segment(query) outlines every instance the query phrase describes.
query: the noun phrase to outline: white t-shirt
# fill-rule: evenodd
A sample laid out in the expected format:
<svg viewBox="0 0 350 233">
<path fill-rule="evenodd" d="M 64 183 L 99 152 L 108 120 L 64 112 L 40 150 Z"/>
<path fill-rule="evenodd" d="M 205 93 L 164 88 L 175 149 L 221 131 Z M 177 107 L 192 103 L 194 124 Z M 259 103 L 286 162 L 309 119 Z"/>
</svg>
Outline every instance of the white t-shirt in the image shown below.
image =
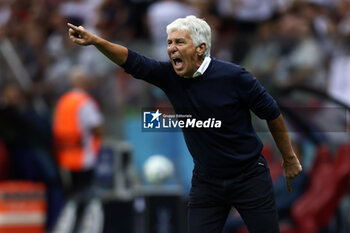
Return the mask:
<svg viewBox="0 0 350 233">
<path fill-rule="evenodd" d="M 84 166 L 86 169 L 91 168 L 95 165 L 96 160 L 96 156 L 92 147 L 92 136 L 93 138 L 92 131 L 93 129 L 103 124 L 103 117 L 98 107 L 94 101 L 90 99 L 90 100 L 86 101 L 79 111 L 79 120 L 82 131 L 82 137 L 84 148 L 85 157 L 84 155 L 85 162 L 84 160 Z"/>
</svg>

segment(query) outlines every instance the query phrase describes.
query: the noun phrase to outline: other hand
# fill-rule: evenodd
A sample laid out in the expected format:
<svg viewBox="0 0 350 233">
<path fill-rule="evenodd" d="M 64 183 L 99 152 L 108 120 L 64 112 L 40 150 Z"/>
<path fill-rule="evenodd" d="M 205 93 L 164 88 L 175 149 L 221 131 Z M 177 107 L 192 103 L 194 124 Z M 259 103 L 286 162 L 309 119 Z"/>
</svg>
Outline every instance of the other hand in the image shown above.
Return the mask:
<svg viewBox="0 0 350 233">
<path fill-rule="evenodd" d="M 291 186 L 290 181 L 291 179 L 295 179 L 302 171 L 302 167 L 296 155 L 295 155 L 288 157 L 283 160 L 282 167 L 284 170 L 286 177 L 286 183 L 288 191 L 291 192 Z"/>
</svg>

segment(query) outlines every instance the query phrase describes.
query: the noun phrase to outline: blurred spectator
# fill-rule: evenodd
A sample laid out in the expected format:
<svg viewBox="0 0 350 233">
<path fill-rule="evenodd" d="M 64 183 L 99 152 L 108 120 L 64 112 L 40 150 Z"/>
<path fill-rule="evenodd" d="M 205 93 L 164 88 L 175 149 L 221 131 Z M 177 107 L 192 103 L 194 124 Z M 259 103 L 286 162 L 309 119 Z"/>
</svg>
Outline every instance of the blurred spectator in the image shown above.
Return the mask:
<svg viewBox="0 0 350 233">
<path fill-rule="evenodd" d="M 337 40 L 335 45 L 333 49 L 333 53 L 330 59 L 328 78 L 328 86 L 327 91 L 329 95 L 338 100 L 342 102 L 348 106 L 350 106 L 350 74 L 349 76 L 350 68 L 350 44 L 349 46 L 350 38 L 350 15 L 346 16 L 340 22 L 337 29 Z M 350 121 L 349 112 L 348 110 L 347 125 L 347 132 L 350 133 Z M 350 10 L 350 3 L 348 6 Z"/>
<path fill-rule="evenodd" d="M 7 2 L 5 0 L 1 0 L 3 1 L 0 1 L 0 29 L 5 25 L 6 25 L 9 20 L 11 15 L 11 11 L 9 6 Z"/>
<path fill-rule="evenodd" d="M 340 18 L 343 18 L 349 15 L 350 9 L 350 2 L 347 0 L 337 0 L 336 2 L 335 0 L 336 7 L 336 11 L 338 15 L 336 15 Z"/>
<path fill-rule="evenodd" d="M 8 83 L 3 88 L 1 93 L 0 114 L 0 136 L 5 142 L 10 154 L 10 179 L 38 181 L 44 182 L 47 185 L 48 211 L 47 225 L 49 229 L 55 221 L 62 205 L 62 198 L 60 186 L 60 182 L 57 168 L 51 155 L 52 145 L 52 139 L 51 128 L 48 116 L 38 113 L 31 105 L 24 91 L 15 83 Z"/>
<path fill-rule="evenodd" d="M 47 11 L 45 11 L 45 6 L 43 0 L 39 0 L 34 2 L 14 0 L 15 1 L 10 1 L 11 16 L 6 25 L 4 31 L 4 36 L 10 39 L 32 81 L 39 81 L 43 79 L 43 74 L 48 64 L 47 54 L 45 48 L 46 33 L 45 33 L 47 25 L 45 19 L 48 18 Z"/>
<path fill-rule="evenodd" d="M 25 156 L 16 158 L 15 154 L 27 153 L 35 153 L 36 150 L 43 150 L 49 153 L 51 149 L 52 142 L 52 138 L 49 120 L 48 117 L 37 112 L 30 104 L 27 97 L 22 89 L 15 83 L 8 83 L 3 87 L 1 95 L 1 109 L 0 107 L 1 115 L 1 136 L 5 141 L 10 151 L 14 163 L 11 169 L 12 175 L 13 178 L 26 179 L 38 179 L 35 169 L 30 167 L 31 164 L 25 164 L 28 162 L 18 162 L 24 166 L 29 165 L 27 168 L 21 168 L 15 159 L 26 159 L 30 160 L 37 155 L 32 155 L 26 158 Z"/>
<path fill-rule="evenodd" d="M 329 71 L 328 86 L 328 93 L 333 97 L 346 104 L 350 106 L 350 53 L 350 44 L 349 46 L 350 38 L 350 15 L 341 21 L 339 25 L 338 40 L 331 58 Z"/>
<path fill-rule="evenodd" d="M 83 193 L 91 186 L 92 182 L 94 169 L 101 144 L 103 117 L 95 101 L 87 92 L 90 89 L 88 75 L 85 70 L 79 67 L 76 67 L 71 70 L 70 79 L 72 89 L 63 95 L 58 101 L 55 110 L 53 122 L 53 126 L 55 149 L 57 160 L 63 174 L 64 184 L 68 197 L 72 197 Z"/>
<path fill-rule="evenodd" d="M 267 90 L 272 90 L 275 85 L 271 77 L 273 76 L 276 66 L 280 57 L 280 47 L 277 41 L 277 25 L 276 20 L 271 19 L 264 22 L 259 25 L 257 29 L 256 35 L 253 41 L 251 49 L 247 53 L 242 63 L 253 75 L 259 79 Z"/>
<path fill-rule="evenodd" d="M 331 61 L 329 75 L 329 79 L 328 92 L 331 96 L 344 103 L 350 106 L 350 95 L 349 97 L 350 89 L 350 78 L 349 74 L 350 70 L 350 54 L 349 54 L 343 53 L 345 54 L 340 54 L 334 57 Z"/>
<path fill-rule="evenodd" d="M 84 25 L 84 27 L 91 28 L 89 29 L 94 28 L 95 24 L 96 24 L 97 20 L 96 10 L 99 6 L 104 0 L 68 0 L 59 5 L 59 9 L 62 15 L 66 17 L 69 21 L 70 22 L 75 24 L 76 25 Z"/>
<path fill-rule="evenodd" d="M 168 60 L 167 47 L 167 35 L 165 31 L 166 26 L 176 19 L 185 17 L 189 15 L 194 15 L 198 16 L 198 11 L 194 8 L 182 1 L 174 0 L 160 0 L 162 1 L 157 1 L 150 5 L 147 11 L 147 26 L 149 31 L 153 46 L 153 58 L 161 60 Z"/>
<path fill-rule="evenodd" d="M 235 1 L 225 0 L 219 0 L 217 4 L 218 11 L 220 16 L 230 21 L 229 26 L 234 29 L 234 37 L 232 41 L 232 47 L 231 51 L 232 55 L 232 61 L 235 63 L 241 63 L 250 47 L 252 42 L 254 38 L 254 33 L 259 23 L 272 17 L 276 9 L 276 0 L 267 0 L 263 1 L 255 0 L 239 0 Z"/>
<path fill-rule="evenodd" d="M 320 90 L 325 90 L 326 84 L 325 80 L 324 55 L 318 42 L 314 37 L 312 33 L 310 21 L 298 14 L 290 10 L 288 13 L 282 15 L 278 22 L 280 57 L 276 66 L 276 70 L 273 79 L 277 87 L 281 88 L 290 87 L 296 85 L 302 85 L 317 88 Z"/>
<path fill-rule="evenodd" d="M 302 1 L 297 3 L 296 6 L 298 12 L 301 16 L 306 18 L 311 24 L 312 29 L 315 37 L 321 44 L 322 49 L 327 56 L 332 52 L 333 48 L 333 43 L 335 31 L 335 20 L 332 16 L 332 9 L 326 4 L 320 2 L 324 1 L 324 2 L 328 1 L 328 3 L 332 3 L 334 1 L 324 0 L 310 0 L 308 1 Z"/>
<path fill-rule="evenodd" d="M 234 18 L 239 21 L 245 21 L 256 22 L 265 20 L 269 18 L 273 15 L 275 11 L 277 6 L 276 1 L 272 0 L 258 1 L 260 0 L 239 0 L 235 1 L 225 0 L 218 0 L 218 8 L 221 14 L 226 17 L 230 17 Z"/>
<path fill-rule="evenodd" d="M 52 102 L 53 102 L 69 88 L 69 83 L 65 77 L 68 77 L 70 72 L 72 68 L 77 62 L 77 58 L 79 50 L 71 43 L 67 37 L 67 31 L 66 26 L 67 20 L 58 10 L 54 10 L 51 15 L 50 19 L 48 20 L 50 25 L 50 33 L 47 37 L 45 46 L 49 57 L 50 63 L 45 71 L 45 84 L 46 89 L 43 91 L 46 95 L 46 99 L 49 103 L 51 107 L 53 106 Z"/>
<path fill-rule="evenodd" d="M 97 33 L 105 38 L 109 38 L 114 41 L 115 40 L 119 41 L 126 42 L 134 38 L 135 31 L 132 24 L 129 20 L 130 16 L 130 10 L 129 6 L 125 1 L 119 0 L 104 0 L 97 9 L 97 16 L 96 25 Z"/>
</svg>

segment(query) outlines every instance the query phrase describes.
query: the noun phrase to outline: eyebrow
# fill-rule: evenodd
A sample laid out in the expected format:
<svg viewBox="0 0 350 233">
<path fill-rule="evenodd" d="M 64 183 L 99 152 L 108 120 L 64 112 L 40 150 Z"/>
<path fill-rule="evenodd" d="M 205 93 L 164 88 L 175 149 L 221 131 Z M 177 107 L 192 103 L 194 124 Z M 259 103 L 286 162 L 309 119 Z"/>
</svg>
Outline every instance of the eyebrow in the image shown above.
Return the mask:
<svg viewBox="0 0 350 233">
<path fill-rule="evenodd" d="M 185 41 L 186 39 L 182 37 L 178 37 L 178 38 L 171 39 L 167 39 L 168 42 L 174 41 L 178 42 L 181 41 Z"/>
</svg>

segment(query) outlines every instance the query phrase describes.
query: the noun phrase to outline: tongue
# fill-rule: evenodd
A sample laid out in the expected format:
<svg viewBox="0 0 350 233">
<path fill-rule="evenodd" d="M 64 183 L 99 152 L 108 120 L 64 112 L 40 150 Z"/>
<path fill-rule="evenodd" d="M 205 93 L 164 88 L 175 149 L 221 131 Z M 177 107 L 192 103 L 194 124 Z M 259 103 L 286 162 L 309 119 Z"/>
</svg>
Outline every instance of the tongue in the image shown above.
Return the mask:
<svg viewBox="0 0 350 233">
<path fill-rule="evenodd" d="M 175 68 L 179 69 L 183 67 L 183 62 L 178 60 L 176 61 L 175 62 Z"/>
</svg>

